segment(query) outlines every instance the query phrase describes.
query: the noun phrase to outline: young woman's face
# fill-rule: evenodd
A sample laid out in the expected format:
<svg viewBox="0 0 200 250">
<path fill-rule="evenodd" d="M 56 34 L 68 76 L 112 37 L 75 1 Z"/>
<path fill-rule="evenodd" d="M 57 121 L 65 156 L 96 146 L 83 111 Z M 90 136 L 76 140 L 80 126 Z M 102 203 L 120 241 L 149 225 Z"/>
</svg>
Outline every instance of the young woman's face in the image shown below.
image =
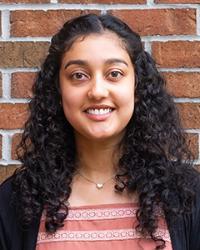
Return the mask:
<svg viewBox="0 0 200 250">
<path fill-rule="evenodd" d="M 60 85 L 63 108 L 66 118 L 73 127 L 75 132 L 76 140 L 81 136 L 91 140 L 103 140 L 111 138 L 122 138 L 124 130 L 130 119 L 133 113 L 134 107 L 134 85 L 135 81 L 134 70 L 131 60 L 121 41 L 116 34 L 110 32 L 106 32 L 102 34 L 91 34 L 85 37 L 81 37 L 75 41 L 69 51 L 66 52 L 63 57 L 59 74 L 60 80 Z"/>
</svg>

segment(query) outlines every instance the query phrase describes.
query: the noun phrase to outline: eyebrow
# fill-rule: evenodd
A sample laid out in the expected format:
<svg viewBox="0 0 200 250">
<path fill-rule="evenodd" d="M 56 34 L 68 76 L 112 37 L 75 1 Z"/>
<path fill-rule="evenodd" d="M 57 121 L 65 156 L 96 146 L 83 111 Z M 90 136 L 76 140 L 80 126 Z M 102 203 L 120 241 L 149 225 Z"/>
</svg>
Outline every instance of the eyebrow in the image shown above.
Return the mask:
<svg viewBox="0 0 200 250">
<path fill-rule="evenodd" d="M 64 69 L 65 69 L 71 65 L 77 65 L 84 66 L 88 66 L 88 62 L 84 60 L 73 60 L 69 61 L 69 62 L 65 64 Z M 128 63 L 125 61 L 121 59 L 115 58 L 110 58 L 112 59 L 105 60 L 105 63 L 109 65 L 112 64 L 116 63 L 120 63 L 125 64 L 128 68 Z"/>
</svg>

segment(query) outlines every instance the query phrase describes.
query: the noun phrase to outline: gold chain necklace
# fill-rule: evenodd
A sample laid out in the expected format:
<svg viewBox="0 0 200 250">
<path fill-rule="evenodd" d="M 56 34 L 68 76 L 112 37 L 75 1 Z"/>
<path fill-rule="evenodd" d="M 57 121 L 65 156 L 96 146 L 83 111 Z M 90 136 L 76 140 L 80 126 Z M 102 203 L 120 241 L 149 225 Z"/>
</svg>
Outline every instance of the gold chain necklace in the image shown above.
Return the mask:
<svg viewBox="0 0 200 250">
<path fill-rule="evenodd" d="M 100 190 L 101 189 L 102 189 L 107 182 L 113 179 L 116 175 L 116 174 L 109 178 L 105 181 L 102 183 L 97 183 L 85 176 L 79 171 L 78 170 L 78 174 L 86 180 L 91 183 L 95 184 L 96 188 Z"/>
</svg>

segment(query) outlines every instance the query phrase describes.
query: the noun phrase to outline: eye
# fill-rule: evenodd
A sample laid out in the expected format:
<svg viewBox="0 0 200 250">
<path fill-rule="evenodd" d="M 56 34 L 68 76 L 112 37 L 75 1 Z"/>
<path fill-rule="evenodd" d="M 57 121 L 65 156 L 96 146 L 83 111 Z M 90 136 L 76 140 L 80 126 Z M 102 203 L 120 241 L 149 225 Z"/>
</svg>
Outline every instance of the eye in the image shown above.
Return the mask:
<svg viewBox="0 0 200 250">
<path fill-rule="evenodd" d="M 108 78 L 113 81 L 114 79 L 114 81 L 119 80 L 123 77 L 123 73 L 121 71 L 117 70 L 115 70 L 111 71 L 108 75 Z"/>
<path fill-rule="evenodd" d="M 71 77 L 73 80 L 78 80 L 79 81 L 88 79 L 88 76 L 85 74 L 81 72 L 76 72 L 72 74 Z"/>
</svg>

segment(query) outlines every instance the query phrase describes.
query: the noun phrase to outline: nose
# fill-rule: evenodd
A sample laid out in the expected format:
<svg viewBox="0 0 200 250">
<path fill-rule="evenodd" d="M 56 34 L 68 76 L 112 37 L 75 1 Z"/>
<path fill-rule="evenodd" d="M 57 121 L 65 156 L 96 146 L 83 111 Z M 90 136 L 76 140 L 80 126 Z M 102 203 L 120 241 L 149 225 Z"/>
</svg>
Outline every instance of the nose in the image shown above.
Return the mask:
<svg viewBox="0 0 200 250">
<path fill-rule="evenodd" d="M 91 82 L 90 88 L 89 88 L 88 92 L 88 96 L 90 99 L 94 99 L 99 100 L 108 96 L 109 92 L 108 87 L 104 78 L 102 77 L 95 77 Z"/>
</svg>

